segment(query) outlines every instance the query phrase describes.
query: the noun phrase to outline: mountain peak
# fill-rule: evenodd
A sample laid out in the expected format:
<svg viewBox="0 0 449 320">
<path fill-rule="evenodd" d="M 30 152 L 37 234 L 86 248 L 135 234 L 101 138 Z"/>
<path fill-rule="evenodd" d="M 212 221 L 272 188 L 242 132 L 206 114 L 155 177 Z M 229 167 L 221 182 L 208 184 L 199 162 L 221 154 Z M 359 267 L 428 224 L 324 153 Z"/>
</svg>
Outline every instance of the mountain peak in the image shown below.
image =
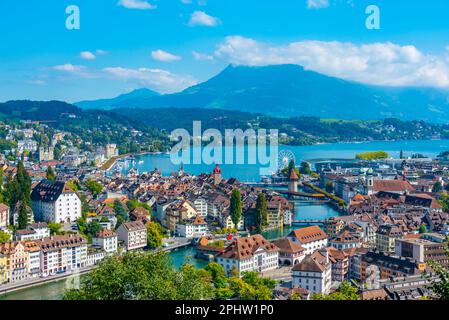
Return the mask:
<svg viewBox="0 0 449 320">
<path fill-rule="evenodd" d="M 86 109 L 110 109 L 114 108 L 121 107 L 123 102 L 149 98 L 161 95 L 157 92 L 146 88 L 139 88 L 111 99 L 104 99 L 89 101 L 83 101 L 75 103 L 75 105 L 81 108 Z"/>
<path fill-rule="evenodd" d="M 180 93 L 150 96 L 144 96 L 149 92 L 138 90 L 117 98 L 120 101 L 114 101 L 112 108 L 163 108 L 168 107 L 236 110 L 252 113 L 257 113 L 280 117 L 311 116 L 322 118 L 328 118 L 350 120 L 373 120 L 394 117 L 403 120 L 412 120 L 419 119 L 431 122 L 444 122 L 449 121 L 449 116 L 443 117 L 449 113 L 449 104 L 447 100 L 447 95 L 444 91 L 412 88 L 377 87 L 349 81 L 329 76 L 308 70 L 299 65 L 289 64 L 256 66 L 229 65 L 221 72 L 209 80 L 189 88 Z"/>
</svg>

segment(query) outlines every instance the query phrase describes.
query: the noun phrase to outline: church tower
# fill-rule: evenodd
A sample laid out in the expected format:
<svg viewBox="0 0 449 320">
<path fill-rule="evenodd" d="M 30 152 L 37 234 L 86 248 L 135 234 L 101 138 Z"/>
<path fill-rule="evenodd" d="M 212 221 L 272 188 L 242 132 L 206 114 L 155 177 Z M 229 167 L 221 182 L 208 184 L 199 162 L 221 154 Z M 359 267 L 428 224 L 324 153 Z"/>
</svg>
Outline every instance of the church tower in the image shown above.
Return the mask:
<svg viewBox="0 0 449 320">
<path fill-rule="evenodd" d="M 221 183 L 222 179 L 222 172 L 218 164 L 216 164 L 216 167 L 214 169 L 212 174 L 214 179 L 214 183 L 215 185 L 219 185 Z"/>
</svg>

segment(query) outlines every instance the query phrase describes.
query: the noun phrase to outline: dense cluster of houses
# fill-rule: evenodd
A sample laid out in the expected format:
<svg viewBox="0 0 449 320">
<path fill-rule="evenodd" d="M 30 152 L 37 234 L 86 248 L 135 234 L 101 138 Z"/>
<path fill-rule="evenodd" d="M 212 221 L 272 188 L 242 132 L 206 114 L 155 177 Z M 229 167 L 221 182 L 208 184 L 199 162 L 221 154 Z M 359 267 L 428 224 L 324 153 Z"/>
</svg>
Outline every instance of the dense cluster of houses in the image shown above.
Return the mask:
<svg viewBox="0 0 449 320">
<path fill-rule="evenodd" d="M 316 225 L 291 230 L 286 237 L 271 241 L 253 232 L 256 228 L 254 215 L 258 196 L 263 192 L 266 196 L 268 229 L 291 228 L 293 221 L 293 208 L 290 200 L 274 190 L 260 188 L 244 184 L 233 178 L 224 180 L 218 164 L 210 174 L 190 175 L 181 168 L 170 176 L 164 176 L 157 170 L 140 174 L 134 169 L 125 174 L 107 173 L 95 168 L 70 169 L 61 166 L 56 180 L 50 181 L 34 175 L 31 197 L 31 207 L 27 207 L 28 223 L 27 229 L 11 231 L 10 225 L 17 225 L 20 205 L 13 208 L 0 203 L 0 230 L 11 235 L 11 241 L 0 244 L 0 283 L 10 283 L 93 267 L 107 255 L 122 251 L 141 250 L 147 246 L 147 223 L 157 221 L 173 236 L 195 240 L 197 256 L 212 259 L 222 265 L 227 272 L 241 274 L 245 272 L 275 273 L 279 269 L 287 269 L 291 278 L 291 287 L 276 292 L 279 298 L 288 297 L 295 293 L 306 299 L 314 293 L 330 294 L 344 281 L 349 281 L 358 287 L 364 299 L 414 299 L 429 294 L 423 272 L 432 272 L 430 264 L 436 262 L 448 267 L 449 262 L 445 250 L 449 228 L 449 216 L 438 200 L 442 189 L 449 185 L 448 168 L 443 161 L 419 158 L 405 161 L 388 159 L 379 161 L 338 163 L 326 162 L 316 164 L 319 179 L 308 177 L 308 181 L 344 200 L 344 215 L 328 219 Z M 77 221 L 82 215 L 81 193 L 90 210 L 85 223 L 98 222 L 102 229 L 89 241 L 77 232 Z M 74 191 L 68 180 L 95 180 L 103 186 L 103 191 L 96 197 L 86 189 Z M 119 201 L 125 206 L 129 199 L 145 204 L 127 212 L 128 218 L 116 228 L 118 220 L 113 204 Z M 236 224 L 230 214 L 230 200 L 232 191 L 237 188 L 242 194 L 242 217 Z M 290 191 L 295 194 L 302 180 L 294 171 L 288 178 Z M 51 235 L 49 223 L 61 223 L 65 235 Z M 39 165 L 41 170 L 52 161 L 44 160 Z M 224 239 L 224 246 L 216 246 L 217 238 Z M 107 151 L 112 156 L 117 151 L 111 145 Z M 14 167 L 7 166 L 3 168 L 13 173 Z M 25 141 L 20 147 L 28 146 Z M 30 173 L 36 172 L 32 167 Z"/>
</svg>

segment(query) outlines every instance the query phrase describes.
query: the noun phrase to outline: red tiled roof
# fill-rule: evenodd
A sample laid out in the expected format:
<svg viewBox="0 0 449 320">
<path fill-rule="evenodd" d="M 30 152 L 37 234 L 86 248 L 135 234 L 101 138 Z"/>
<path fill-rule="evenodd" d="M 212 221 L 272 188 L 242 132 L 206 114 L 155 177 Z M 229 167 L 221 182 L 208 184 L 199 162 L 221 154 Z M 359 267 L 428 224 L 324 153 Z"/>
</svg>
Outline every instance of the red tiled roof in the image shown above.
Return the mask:
<svg viewBox="0 0 449 320">
<path fill-rule="evenodd" d="M 322 240 L 327 238 L 327 234 L 320 228 L 317 226 L 312 226 L 304 228 L 295 230 L 293 230 L 289 235 L 289 237 L 296 237 L 299 241 L 299 242 L 303 244 L 312 242 Z"/>
</svg>

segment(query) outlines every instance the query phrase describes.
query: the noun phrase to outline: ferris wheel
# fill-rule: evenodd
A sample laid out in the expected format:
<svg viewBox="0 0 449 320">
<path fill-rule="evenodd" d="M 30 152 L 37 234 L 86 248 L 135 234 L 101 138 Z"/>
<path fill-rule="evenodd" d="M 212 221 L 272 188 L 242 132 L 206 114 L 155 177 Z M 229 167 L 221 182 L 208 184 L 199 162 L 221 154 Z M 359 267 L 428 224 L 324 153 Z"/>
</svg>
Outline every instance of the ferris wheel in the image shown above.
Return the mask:
<svg viewBox="0 0 449 320">
<path fill-rule="evenodd" d="M 277 170 L 280 171 L 288 167 L 290 162 L 293 160 L 295 163 L 295 156 L 293 152 L 289 150 L 282 150 L 278 153 L 277 162 Z"/>
</svg>

